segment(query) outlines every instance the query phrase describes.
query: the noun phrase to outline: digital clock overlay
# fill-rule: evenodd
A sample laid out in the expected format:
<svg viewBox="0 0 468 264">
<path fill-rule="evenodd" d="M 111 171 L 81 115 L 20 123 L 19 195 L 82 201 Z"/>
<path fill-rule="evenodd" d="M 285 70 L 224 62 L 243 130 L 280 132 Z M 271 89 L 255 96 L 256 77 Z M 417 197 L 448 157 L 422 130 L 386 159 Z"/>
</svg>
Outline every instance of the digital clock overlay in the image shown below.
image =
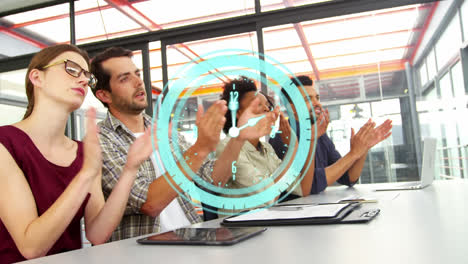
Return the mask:
<svg viewBox="0 0 468 264">
<path fill-rule="evenodd" d="M 311 124 L 310 119 L 315 117 L 314 111 L 308 112 L 307 104 L 311 104 L 310 99 L 304 100 L 305 89 L 292 83 L 289 76 L 295 76 L 285 66 L 268 56 L 250 50 L 226 49 L 208 53 L 193 60 L 185 65 L 178 71 L 173 79 L 166 84 L 163 91 L 164 97 L 159 96 L 155 105 L 152 122 L 157 122 L 157 131 L 151 132 L 156 134 L 157 146 L 162 162 L 157 165 L 169 172 L 163 177 L 171 177 L 172 181 L 167 179 L 171 186 L 183 198 L 197 206 L 194 200 L 206 205 L 221 209 L 246 210 L 257 208 L 273 200 L 286 190 L 292 191 L 302 181 L 301 168 L 308 169 L 312 162 L 307 160 L 312 138 L 312 133 L 317 134 L 316 127 Z M 178 144 L 178 126 L 188 98 L 198 89 L 214 79 L 218 78 L 220 74 L 233 78 L 242 76 L 259 81 L 272 91 L 279 100 L 281 108 L 290 119 L 291 129 L 295 134 L 300 133 L 300 139 L 292 137 L 283 161 L 272 175 L 265 175 L 261 181 L 253 183 L 250 187 L 233 189 L 209 179 L 203 179 L 190 169 Z M 290 103 L 282 93 L 280 89 L 284 89 L 292 101 L 296 110 L 298 121 L 294 116 Z M 232 136 L 237 136 L 240 128 L 235 127 L 235 123 L 228 133 Z M 279 136 L 279 127 L 273 127 L 269 137 Z M 254 126 L 262 116 L 250 120 L 244 126 Z M 237 109 L 235 104 L 228 105 L 228 112 L 234 113 Z M 236 168 L 233 161 L 231 177 L 235 180 Z M 193 181 L 189 180 L 183 173 L 189 174 Z M 314 142 L 312 151 L 315 151 L 316 136 Z M 236 98 L 237 94 L 232 93 L 231 99 Z M 182 191 L 172 184 L 173 180 Z M 183 171 L 177 166 L 179 161 Z M 154 150 L 156 145 L 152 136 Z M 205 206 L 204 210 L 213 211 Z M 295 157 L 293 151 L 297 147 Z M 170 132 L 171 139 L 167 140 Z M 172 129 L 169 127 L 172 120 Z M 274 181 L 283 174 L 279 180 Z M 277 200 L 272 205 L 282 200 Z M 300 89 L 304 90 L 302 95 Z"/>
</svg>

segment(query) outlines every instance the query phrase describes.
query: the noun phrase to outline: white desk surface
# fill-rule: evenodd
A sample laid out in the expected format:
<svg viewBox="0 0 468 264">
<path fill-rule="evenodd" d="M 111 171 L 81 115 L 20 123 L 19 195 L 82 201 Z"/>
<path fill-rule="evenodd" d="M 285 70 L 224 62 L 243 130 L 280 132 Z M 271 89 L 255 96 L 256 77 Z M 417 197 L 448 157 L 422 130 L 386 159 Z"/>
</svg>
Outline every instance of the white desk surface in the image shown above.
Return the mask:
<svg viewBox="0 0 468 264">
<path fill-rule="evenodd" d="M 370 192 L 374 185 L 358 185 L 353 188 L 342 186 L 329 188 L 321 194 L 298 199 L 293 202 L 333 202 L 351 195 L 362 195 L 382 198 L 377 203 L 371 205 L 381 209 L 380 214 L 371 222 L 364 224 L 317 225 L 269 227 L 267 231 L 257 236 L 232 246 L 152 246 L 138 244 L 134 238 L 32 260 L 26 263 L 107 263 L 111 264 L 124 263 L 199 263 L 207 264 L 284 263 L 403 263 L 434 263 L 441 264 L 468 263 L 468 181 L 455 180 L 453 181 L 435 181 L 433 185 L 421 190 L 386 192 Z M 219 226 L 219 220 L 193 225 L 197 227 L 207 226 L 212 227 Z"/>
</svg>

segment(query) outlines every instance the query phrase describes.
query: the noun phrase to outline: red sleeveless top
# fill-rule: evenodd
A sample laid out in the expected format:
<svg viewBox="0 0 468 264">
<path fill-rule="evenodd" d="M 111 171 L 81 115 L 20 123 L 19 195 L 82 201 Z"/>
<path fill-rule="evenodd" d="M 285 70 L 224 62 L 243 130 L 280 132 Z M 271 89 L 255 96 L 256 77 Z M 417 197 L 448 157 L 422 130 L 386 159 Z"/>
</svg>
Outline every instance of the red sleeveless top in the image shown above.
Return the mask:
<svg viewBox="0 0 468 264">
<path fill-rule="evenodd" d="M 77 156 L 70 166 L 64 167 L 56 165 L 48 161 L 41 153 L 27 134 L 20 129 L 13 126 L 0 126 L 0 142 L 9 152 L 23 173 L 30 187 L 36 203 L 38 215 L 42 215 L 58 198 L 80 170 L 83 162 L 83 147 L 82 142 L 78 142 Z M 84 214 L 84 210 L 90 195 L 88 195 L 72 221 L 46 255 L 55 254 L 81 248 L 81 233 L 80 220 Z M 25 260 L 17 248 L 11 236 L 0 218 L 0 264 L 16 262 Z M 19 175 L 12 175 L 13 178 Z"/>
</svg>

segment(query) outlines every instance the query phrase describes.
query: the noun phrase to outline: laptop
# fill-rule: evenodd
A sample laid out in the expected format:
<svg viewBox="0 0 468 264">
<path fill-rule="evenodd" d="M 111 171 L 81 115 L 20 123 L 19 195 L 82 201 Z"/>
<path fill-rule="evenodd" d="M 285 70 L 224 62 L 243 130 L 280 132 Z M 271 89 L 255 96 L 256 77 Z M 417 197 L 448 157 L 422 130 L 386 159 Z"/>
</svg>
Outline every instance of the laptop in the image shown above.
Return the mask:
<svg viewBox="0 0 468 264">
<path fill-rule="evenodd" d="M 421 178 L 420 182 L 414 182 L 400 183 L 393 185 L 387 185 L 382 188 L 377 189 L 374 191 L 382 191 L 405 190 L 415 190 L 422 189 L 432 184 L 434 177 L 434 168 L 436 153 L 437 140 L 434 138 L 425 138 L 423 144 L 423 155 L 422 170 L 420 180 Z"/>
</svg>

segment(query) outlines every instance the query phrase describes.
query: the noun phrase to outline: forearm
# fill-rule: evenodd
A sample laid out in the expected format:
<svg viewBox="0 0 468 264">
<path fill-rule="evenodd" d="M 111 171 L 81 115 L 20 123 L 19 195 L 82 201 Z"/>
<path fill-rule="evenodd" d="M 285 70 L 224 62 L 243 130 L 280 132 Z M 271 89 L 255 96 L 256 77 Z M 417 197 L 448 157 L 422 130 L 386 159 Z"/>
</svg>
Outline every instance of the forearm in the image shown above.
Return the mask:
<svg viewBox="0 0 468 264">
<path fill-rule="evenodd" d="M 179 192 L 181 191 L 172 179 L 170 175 L 166 171 L 166 174 L 160 177 L 154 181 L 150 184 L 148 189 L 146 202 L 142 206 L 140 211 L 145 214 L 154 217 L 158 216 L 163 209 L 178 196 L 178 192 L 172 188 L 174 187 L 178 188 Z M 200 147 L 196 143 L 186 151 L 183 155 L 186 163 L 192 172 L 197 172 L 205 160 L 209 153 L 202 151 Z M 188 174 L 179 162 L 177 164 L 180 170 L 191 180 Z M 170 184 L 168 180 L 171 182 Z"/>
<path fill-rule="evenodd" d="M 298 177 L 302 177 L 300 184 L 300 193 L 295 192 L 296 195 L 305 196 L 309 195 L 310 193 L 314 177 L 315 169 L 315 155 L 313 147 L 313 144 L 311 144 L 311 147 L 308 152 L 304 166 L 301 171 Z M 294 160 L 296 156 L 298 149 L 298 143 L 297 140 L 294 146 L 293 154 L 286 167 L 285 172 L 288 171 Z M 281 176 L 274 180 L 275 182 L 279 181 L 284 174 L 284 172 Z M 291 137 L 297 138 L 293 133 Z M 310 142 L 314 142 L 313 138 Z M 306 168 L 310 161 L 310 165 Z"/>
<path fill-rule="evenodd" d="M 216 161 L 213 170 L 212 177 L 213 183 L 214 181 L 217 185 L 220 181 L 222 186 L 224 186 L 232 175 L 232 163 L 238 159 L 241 149 L 246 141 L 236 138 L 232 138 L 226 145 L 223 152 Z"/>
<path fill-rule="evenodd" d="M 281 175 L 275 179 L 274 180 L 275 183 L 279 181 L 289 169 L 293 162 L 297 153 L 298 149 L 298 143 L 297 136 L 296 136 L 293 131 L 288 137 L 291 141 L 292 138 L 294 143 L 294 148 L 292 151 L 292 155 L 290 159 L 289 159 L 285 169 Z M 286 155 L 285 157 L 284 161 L 286 159 Z M 289 142 L 288 145 L 290 148 Z"/>
<path fill-rule="evenodd" d="M 347 171 L 352 167 L 359 158 L 359 156 L 351 152 L 348 153 L 348 154 L 343 157 L 333 164 L 325 168 L 325 173 L 327 181 L 328 186 L 332 185 L 335 182 Z"/>
<path fill-rule="evenodd" d="M 92 221 L 86 225 L 86 234 L 89 241 L 96 245 L 104 243 L 108 240 L 112 233 L 119 224 L 124 213 L 126 206 L 138 169 L 125 166 L 117 182 L 107 200 Z M 96 192 L 102 192 L 99 187 Z"/>
<path fill-rule="evenodd" d="M 310 194 L 314 178 L 315 172 L 315 150 L 313 147 L 313 143 L 312 143 L 309 150 L 305 164 L 306 167 L 309 164 L 307 171 L 305 166 L 302 172 L 304 175 L 303 179 L 302 179 L 301 183 L 302 197 L 307 196 Z M 314 142 L 313 138 L 310 142 Z"/>
<path fill-rule="evenodd" d="M 350 183 L 354 183 L 358 180 L 360 176 L 366 160 L 367 155 L 363 155 L 352 165 L 348 171 L 349 179 Z"/>
<path fill-rule="evenodd" d="M 20 251 L 26 259 L 45 256 L 63 233 L 77 213 L 88 193 L 94 177 L 84 172 L 79 172 L 65 190 L 49 209 L 29 224 L 24 232 L 24 236 L 21 240 L 21 242 L 15 241 Z"/>
</svg>

